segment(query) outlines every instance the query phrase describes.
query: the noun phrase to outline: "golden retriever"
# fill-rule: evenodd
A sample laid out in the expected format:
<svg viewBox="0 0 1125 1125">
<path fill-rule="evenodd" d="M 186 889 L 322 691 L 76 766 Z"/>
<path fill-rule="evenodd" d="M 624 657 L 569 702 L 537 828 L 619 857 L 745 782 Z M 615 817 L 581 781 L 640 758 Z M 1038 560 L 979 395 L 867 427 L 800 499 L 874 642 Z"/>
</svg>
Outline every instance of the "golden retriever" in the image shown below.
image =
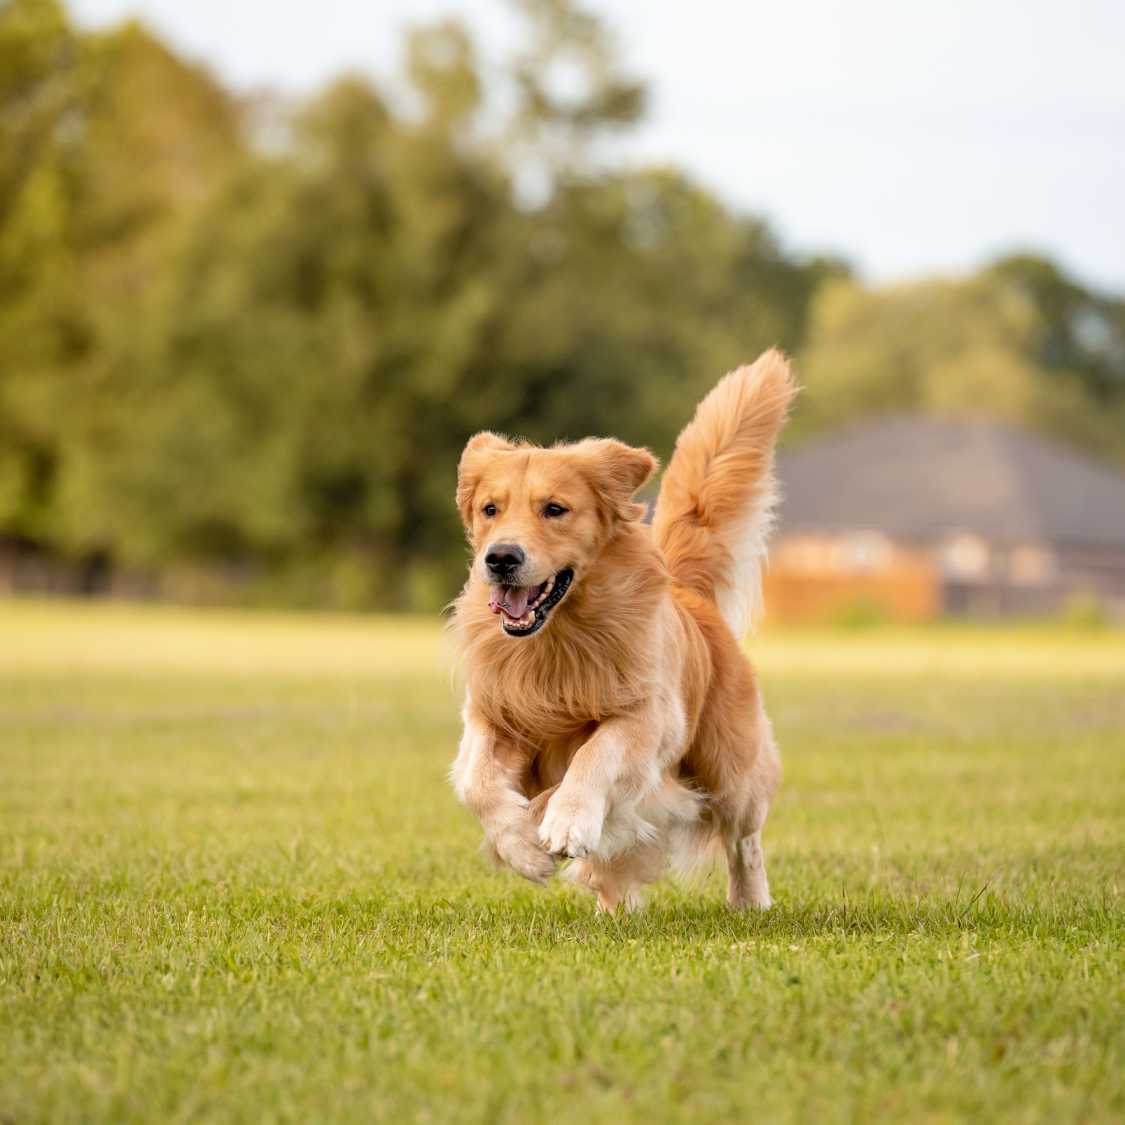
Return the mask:
<svg viewBox="0 0 1125 1125">
<path fill-rule="evenodd" d="M 562 858 L 571 857 L 570 877 L 592 889 L 604 911 L 638 906 L 641 886 L 719 841 L 729 866 L 728 902 L 735 908 L 771 905 L 761 842 L 763 824 L 780 776 L 780 760 L 752 670 L 740 644 L 760 595 L 760 571 L 775 504 L 773 449 L 796 389 L 788 363 L 780 353 L 773 351 L 725 376 L 703 401 L 681 435 L 663 480 L 651 528 L 633 496 L 658 467 L 649 451 L 604 438 L 542 448 L 484 431 L 470 439 L 458 466 L 457 502 L 474 555 L 467 584 L 455 604 L 453 627 L 463 656 L 466 680 L 462 742 L 450 775 L 457 795 L 480 819 L 493 856 L 530 880 L 546 881 Z"/>
</svg>

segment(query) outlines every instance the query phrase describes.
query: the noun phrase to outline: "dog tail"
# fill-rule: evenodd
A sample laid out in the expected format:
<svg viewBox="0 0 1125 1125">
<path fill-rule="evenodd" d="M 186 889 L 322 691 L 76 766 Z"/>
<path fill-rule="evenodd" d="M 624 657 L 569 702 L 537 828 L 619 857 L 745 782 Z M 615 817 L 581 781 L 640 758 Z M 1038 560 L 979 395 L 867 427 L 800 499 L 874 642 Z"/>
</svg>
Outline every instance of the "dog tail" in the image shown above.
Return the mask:
<svg viewBox="0 0 1125 1125">
<path fill-rule="evenodd" d="M 727 374 L 701 402 L 693 419 L 679 436 L 673 456 L 664 475 L 653 522 L 654 538 L 675 581 L 714 601 L 737 638 L 744 636 L 761 603 L 761 571 L 778 495 L 773 466 L 775 443 L 797 389 L 787 358 L 777 350 L 769 350 L 754 363 Z"/>
</svg>

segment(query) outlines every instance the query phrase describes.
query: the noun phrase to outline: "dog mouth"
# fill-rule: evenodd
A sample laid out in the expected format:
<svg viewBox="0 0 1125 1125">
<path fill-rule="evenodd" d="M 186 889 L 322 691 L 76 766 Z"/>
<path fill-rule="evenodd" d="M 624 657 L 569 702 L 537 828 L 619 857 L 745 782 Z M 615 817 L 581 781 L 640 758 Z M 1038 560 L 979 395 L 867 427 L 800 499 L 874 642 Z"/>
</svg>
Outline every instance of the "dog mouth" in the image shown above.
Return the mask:
<svg viewBox="0 0 1125 1125">
<path fill-rule="evenodd" d="M 545 624 L 551 612 L 562 600 L 568 591 L 574 576 L 573 569 L 565 568 L 537 586 L 524 587 L 495 584 L 491 586 L 489 606 L 493 613 L 499 615 L 502 631 L 510 636 L 526 637 L 534 634 Z"/>
</svg>

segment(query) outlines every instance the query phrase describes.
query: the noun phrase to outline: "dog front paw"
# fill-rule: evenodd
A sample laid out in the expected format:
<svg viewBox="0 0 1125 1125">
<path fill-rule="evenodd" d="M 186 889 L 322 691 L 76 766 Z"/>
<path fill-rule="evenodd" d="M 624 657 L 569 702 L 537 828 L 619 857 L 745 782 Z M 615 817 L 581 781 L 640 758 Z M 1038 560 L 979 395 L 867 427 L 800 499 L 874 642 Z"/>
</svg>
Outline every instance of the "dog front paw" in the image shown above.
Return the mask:
<svg viewBox="0 0 1125 1125">
<path fill-rule="evenodd" d="M 498 860 L 524 878 L 539 884 L 546 883 L 556 871 L 556 859 L 536 841 L 533 826 L 528 821 L 526 829 L 508 828 L 489 837 L 489 842 Z"/>
<path fill-rule="evenodd" d="M 568 792 L 564 786 L 559 788 L 548 802 L 538 832 L 540 844 L 552 855 L 582 858 L 597 851 L 601 840 L 605 814 L 604 800 L 581 793 Z"/>
</svg>

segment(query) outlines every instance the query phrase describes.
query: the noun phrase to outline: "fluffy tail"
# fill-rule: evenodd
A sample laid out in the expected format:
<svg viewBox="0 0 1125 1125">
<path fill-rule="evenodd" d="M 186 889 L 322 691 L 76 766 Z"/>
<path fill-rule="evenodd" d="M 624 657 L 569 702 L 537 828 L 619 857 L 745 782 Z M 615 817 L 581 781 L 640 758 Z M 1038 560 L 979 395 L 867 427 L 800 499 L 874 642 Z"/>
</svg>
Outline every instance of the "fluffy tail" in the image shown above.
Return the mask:
<svg viewBox="0 0 1125 1125">
<path fill-rule="evenodd" d="M 797 389 L 787 360 L 779 351 L 769 350 L 754 363 L 727 374 L 700 404 L 692 421 L 680 434 L 673 457 L 664 475 L 653 523 L 654 536 L 674 580 L 717 602 L 721 614 L 737 637 L 744 636 L 761 602 L 761 569 L 778 493 L 773 471 L 774 445 Z"/>
</svg>

